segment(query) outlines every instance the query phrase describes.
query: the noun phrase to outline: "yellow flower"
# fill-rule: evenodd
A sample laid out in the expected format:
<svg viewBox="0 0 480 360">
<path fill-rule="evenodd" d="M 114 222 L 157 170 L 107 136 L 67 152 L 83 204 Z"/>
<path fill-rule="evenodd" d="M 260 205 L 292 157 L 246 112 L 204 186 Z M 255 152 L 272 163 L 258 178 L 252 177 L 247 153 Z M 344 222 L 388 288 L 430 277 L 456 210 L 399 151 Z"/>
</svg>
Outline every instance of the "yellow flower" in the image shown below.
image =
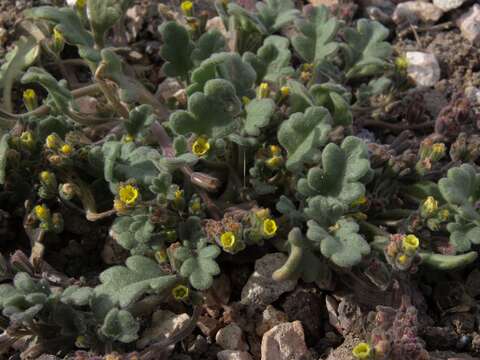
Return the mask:
<svg viewBox="0 0 480 360">
<path fill-rule="evenodd" d="M 125 185 L 121 185 L 118 192 L 120 200 L 127 205 L 131 206 L 134 205 L 137 200 L 138 200 L 139 194 L 138 188 L 136 186 L 129 184 Z"/>
<path fill-rule="evenodd" d="M 203 136 L 199 136 L 195 141 L 192 146 L 192 153 L 198 156 L 202 156 L 206 154 L 209 150 L 210 149 L 210 145 L 207 138 Z"/>
<path fill-rule="evenodd" d="M 250 103 L 251 99 L 246 96 L 243 96 L 242 98 L 242 102 L 244 106 L 248 105 Z"/>
<path fill-rule="evenodd" d="M 50 211 L 46 205 L 44 204 L 40 205 L 35 206 L 34 211 L 36 218 L 42 221 L 46 221 L 49 219 Z"/>
<path fill-rule="evenodd" d="M 193 6 L 193 2 L 186 0 L 188 1 L 183 1 L 180 6 L 182 11 L 184 14 L 189 16 L 192 14 Z"/>
<path fill-rule="evenodd" d="M 449 210 L 447 209 L 443 209 L 442 211 L 441 209 L 440 216 L 441 220 L 444 221 L 448 220 L 450 213 L 449 215 Z"/>
<path fill-rule="evenodd" d="M 162 249 L 155 252 L 155 256 L 156 260 L 160 263 L 164 263 L 168 258 L 168 257 L 167 253 L 165 249 Z"/>
<path fill-rule="evenodd" d="M 223 233 L 220 238 L 220 241 L 223 248 L 227 250 L 230 250 L 234 248 L 236 243 L 236 237 L 234 233 L 230 231 Z"/>
<path fill-rule="evenodd" d="M 26 107 L 28 111 L 32 111 L 36 108 L 38 107 L 38 100 L 36 92 L 32 89 L 26 89 L 23 93 L 23 100 Z"/>
<path fill-rule="evenodd" d="M 402 265 L 406 264 L 408 260 L 409 259 L 407 255 L 403 254 L 404 255 L 400 255 L 397 260 L 398 260 L 398 263 Z"/>
<path fill-rule="evenodd" d="M 182 200 L 183 198 L 183 190 L 176 190 L 174 196 L 175 196 L 175 200 L 178 201 Z"/>
<path fill-rule="evenodd" d="M 278 169 L 283 163 L 283 158 L 280 156 L 273 156 L 265 161 L 265 165 L 269 168 L 273 170 Z"/>
<path fill-rule="evenodd" d="M 183 285 L 178 285 L 172 289 L 172 294 L 174 298 L 178 301 L 186 300 L 189 296 L 189 288 Z"/>
<path fill-rule="evenodd" d="M 443 143 L 436 143 L 432 145 L 432 151 L 433 155 L 439 156 L 444 154 L 446 150 L 445 144 Z"/>
<path fill-rule="evenodd" d="M 125 144 L 126 143 L 129 143 L 134 141 L 135 139 L 136 138 L 132 135 L 129 134 L 125 135 L 123 140 Z"/>
<path fill-rule="evenodd" d="M 275 236 L 278 227 L 276 221 L 272 219 L 265 219 L 263 222 L 263 232 L 266 237 L 271 237 Z"/>
<path fill-rule="evenodd" d="M 283 97 L 285 97 L 289 96 L 290 92 L 290 90 L 288 86 L 283 86 L 280 88 L 280 92 Z"/>
<path fill-rule="evenodd" d="M 357 344 L 352 351 L 352 353 L 354 357 L 361 360 L 365 360 L 370 358 L 371 352 L 371 348 L 369 344 L 363 342 L 358 344 Z"/>
<path fill-rule="evenodd" d="M 397 71 L 402 72 L 406 71 L 406 70 L 408 67 L 408 61 L 405 56 L 400 56 L 395 59 L 395 66 L 397 70 Z"/>
<path fill-rule="evenodd" d="M 65 144 L 61 146 L 60 151 L 62 154 L 66 155 L 70 155 L 73 151 L 73 150 L 72 146 L 68 144 Z"/>
<path fill-rule="evenodd" d="M 363 195 L 359 197 L 359 198 L 352 202 L 351 206 L 353 207 L 360 206 L 367 204 L 368 200 L 366 196 Z"/>
<path fill-rule="evenodd" d="M 60 144 L 60 140 L 57 134 L 53 133 L 49 135 L 48 135 L 46 139 L 46 147 L 53 150 L 54 149 L 58 148 L 59 144 Z"/>
<path fill-rule="evenodd" d="M 115 211 L 119 214 L 123 214 L 127 212 L 128 209 L 127 208 L 125 203 L 118 199 L 114 199 L 114 203 L 113 207 Z"/>
<path fill-rule="evenodd" d="M 75 5 L 77 8 L 77 9 L 81 10 L 85 7 L 86 3 L 86 0 L 77 0 L 75 4 Z"/>
<path fill-rule="evenodd" d="M 417 250 L 419 246 L 420 241 L 419 240 L 415 235 L 411 234 L 409 234 L 404 237 L 402 241 L 403 249 L 407 252 L 413 252 Z"/>
<path fill-rule="evenodd" d="M 428 196 L 426 200 L 424 201 L 423 206 L 424 209 L 427 214 L 430 215 L 437 211 L 438 209 L 438 201 L 432 196 Z"/>
<path fill-rule="evenodd" d="M 201 204 L 201 203 L 197 198 L 196 200 L 192 202 L 191 206 L 191 210 L 194 212 L 198 212 L 202 209 Z"/>
<path fill-rule="evenodd" d="M 275 156 L 276 155 L 281 155 L 281 148 L 277 145 L 270 145 L 269 148 L 271 154 Z"/>
<path fill-rule="evenodd" d="M 55 183 L 55 176 L 52 172 L 46 171 L 42 171 L 39 176 L 40 180 L 46 185 L 50 185 Z"/>
<path fill-rule="evenodd" d="M 262 98 L 267 98 L 269 95 L 270 91 L 270 87 L 268 83 L 264 82 L 262 82 L 259 87 L 259 97 Z"/>
<path fill-rule="evenodd" d="M 34 138 L 32 132 L 28 131 L 26 131 L 21 134 L 20 139 L 21 143 L 25 146 L 29 148 L 33 147 L 34 143 Z"/>
</svg>

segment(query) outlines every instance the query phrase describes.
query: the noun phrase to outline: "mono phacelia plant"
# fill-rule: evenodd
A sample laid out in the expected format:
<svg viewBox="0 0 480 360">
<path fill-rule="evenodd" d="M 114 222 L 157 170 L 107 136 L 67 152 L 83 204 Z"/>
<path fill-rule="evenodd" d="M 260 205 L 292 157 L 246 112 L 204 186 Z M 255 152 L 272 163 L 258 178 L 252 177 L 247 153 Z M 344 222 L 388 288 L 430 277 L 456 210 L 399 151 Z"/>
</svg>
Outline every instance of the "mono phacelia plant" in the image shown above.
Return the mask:
<svg viewBox="0 0 480 360">
<path fill-rule="evenodd" d="M 391 162 L 372 162 L 375 152 L 354 125 L 356 112 L 378 114 L 383 105 L 373 106 L 371 99 L 389 96 L 405 84 L 393 59 L 388 29 L 378 22 L 361 19 L 352 24 L 335 18 L 325 6 L 306 6 L 302 14 L 291 0 L 264 0 L 250 11 L 233 2 L 217 1 L 213 4 L 227 32 L 205 29 L 205 13 L 199 14 L 191 2 L 184 2 L 175 18 L 165 13 L 159 31 L 162 82 L 171 82 L 179 89 L 168 100 L 155 96 L 125 55 L 125 44 L 119 35 L 130 0 L 78 0 L 71 7 L 39 6 L 24 11 L 25 32 L 14 45 L 0 69 L 0 85 L 3 100 L 0 112 L 0 204 L 21 220 L 31 248 L 30 260 L 2 259 L 0 297 L 2 335 L 0 353 L 21 339 L 25 358 L 46 352 L 66 354 L 72 351 L 133 352 L 146 360 L 187 336 L 190 327 L 144 348 L 137 348 L 147 321 L 156 307 L 174 301 L 194 309 L 191 321 L 194 325 L 203 292 L 210 289 L 223 264 L 249 247 L 274 247 L 289 257 L 272 276 L 279 281 L 296 278 L 312 283 L 323 278 L 325 269 L 348 271 L 355 266 L 365 267 L 372 258 L 384 258 L 394 271 L 412 272 L 423 263 L 441 269 L 450 269 L 475 261 L 476 251 L 463 254 L 480 242 L 479 176 L 473 164 L 453 168 L 437 184 L 428 177 L 447 153 L 444 143 L 421 142 L 419 156 L 400 165 L 402 152 Z M 81 220 L 81 229 L 93 224 L 109 228 L 97 240 L 102 246 L 108 236 L 121 251 L 119 256 L 101 267 L 100 276 L 72 274 L 61 276 L 47 262 L 49 251 L 69 241 L 68 233 L 85 234 L 74 225 Z M 388 228 L 389 205 L 378 201 L 386 188 L 409 197 L 402 214 L 434 232 L 449 230 L 451 251 L 442 253 L 432 239 L 423 239 L 415 229 L 398 233 Z M 388 343 L 395 354 L 397 335 L 415 319 L 404 305 L 402 318 L 383 326 L 391 337 Z M 95 100 L 95 111 L 85 111 L 80 99 Z M 98 249 L 84 240 L 81 245 L 93 252 Z M 288 38 L 282 31 L 287 26 L 294 30 Z M 393 145 L 378 150 L 396 152 Z M 370 351 L 365 345 L 358 353 Z M 67 62 L 75 71 L 66 71 Z"/>
</svg>

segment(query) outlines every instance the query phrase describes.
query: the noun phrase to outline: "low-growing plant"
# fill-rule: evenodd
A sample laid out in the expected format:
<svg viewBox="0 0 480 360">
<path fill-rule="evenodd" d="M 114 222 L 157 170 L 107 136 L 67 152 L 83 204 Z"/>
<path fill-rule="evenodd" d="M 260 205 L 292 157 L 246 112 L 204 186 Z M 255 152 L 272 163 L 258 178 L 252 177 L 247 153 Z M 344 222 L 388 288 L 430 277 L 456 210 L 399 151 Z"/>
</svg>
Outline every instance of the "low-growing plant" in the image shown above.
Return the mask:
<svg viewBox="0 0 480 360">
<path fill-rule="evenodd" d="M 24 11 L 29 34 L 19 39 L 0 70 L 3 105 L 0 115 L 0 204 L 21 218 L 32 249 L 30 259 L 3 261 L 0 297 L 4 333 L 0 348 L 5 353 L 14 342 L 25 341 L 22 356 L 31 358 L 46 351 L 64 354 L 79 348 L 100 353 L 138 351 L 145 360 L 186 336 L 185 331 L 142 350 L 134 348 L 148 317 L 156 306 L 176 300 L 196 309 L 226 261 L 249 247 L 271 245 L 288 255 L 287 262 L 272 275 L 278 281 L 300 278 L 306 282 L 321 281 L 327 271 L 349 272 L 354 267 L 367 268 L 370 260 L 387 261 L 391 274 L 413 274 L 423 263 L 438 269 L 453 269 L 473 262 L 477 255 L 472 246 L 480 243 L 479 176 L 473 164 L 453 168 L 437 184 L 428 180 L 446 153 L 445 144 L 426 139 L 410 163 L 395 152 L 395 143 L 387 149 L 374 147 L 355 127 L 356 115 L 378 116 L 384 104 L 372 101 L 401 91 L 406 84 L 394 62 L 386 26 L 364 18 L 351 25 L 333 16 L 325 6 L 306 7 L 301 14 L 290 0 L 264 0 L 250 11 L 234 3 L 218 1 L 214 4 L 230 39 L 217 30 L 206 31 L 204 17 L 192 4 L 182 3 L 182 14 L 174 21 L 166 15 L 157 32 L 161 41 L 162 75 L 180 88 L 175 96 L 160 101 L 136 75 L 136 68 L 125 59 L 123 45 L 109 35 L 122 23 L 131 0 L 77 0 L 73 7 L 40 6 Z M 78 216 L 109 227 L 109 235 L 126 255 L 91 280 L 74 277 L 58 280 L 44 258 L 51 245 L 68 242 L 64 234 Z M 450 232 L 451 251 L 440 253 L 441 245 L 420 236 L 423 226 L 433 232 Z M 74 54 L 73 67 L 89 83 L 81 83 L 65 68 L 67 54 Z M 95 99 L 96 111 L 85 113 L 78 100 L 87 97 Z M 403 208 L 391 209 L 389 200 L 404 196 Z M 291 27 L 294 36 L 284 36 L 285 26 Z M 393 156 L 382 162 L 382 150 Z M 191 323 L 199 313 L 194 309 Z"/>
</svg>

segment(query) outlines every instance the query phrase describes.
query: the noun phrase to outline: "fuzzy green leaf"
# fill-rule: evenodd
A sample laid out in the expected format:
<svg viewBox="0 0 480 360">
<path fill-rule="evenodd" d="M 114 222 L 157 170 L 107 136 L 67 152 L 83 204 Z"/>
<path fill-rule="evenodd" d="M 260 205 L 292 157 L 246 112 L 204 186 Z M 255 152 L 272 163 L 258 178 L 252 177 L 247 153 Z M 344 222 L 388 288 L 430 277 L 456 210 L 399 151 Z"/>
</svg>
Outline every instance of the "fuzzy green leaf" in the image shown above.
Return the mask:
<svg viewBox="0 0 480 360">
<path fill-rule="evenodd" d="M 300 18 L 295 24 L 302 34 L 293 38 L 292 43 L 293 47 L 304 61 L 312 63 L 318 63 L 323 61 L 334 54 L 339 49 L 339 44 L 334 41 L 338 30 L 341 24 L 336 18 L 332 17 L 325 5 L 312 8 L 308 15 L 306 20 Z"/>
<path fill-rule="evenodd" d="M 126 266 L 114 266 L 102 272 L 99 277 L 101 284 L 95 288 L 95 294 L 101 301 L 105 307 L 109 305 L 110 307 L 118 305 L 123 308 L 135 302 L 143 295 L 147 293 L 159 293 L 174 285 L 177 280 L 177 276 L 164 274 L 157 262 L 146 257 L 140 256 L 131 256 L 126 261 Z"/>
<path fill-rule="evenodd" d="M 295 9 L 295 5 L 293 1 L 289 0 L 264 0 L 266 1 L 257 2 L 256 7 L 258 11 L 258 17 L 265 27 L 268 32 L 272 33 L 277 31 L 295 19 L 299 13 L 299 11 Z"/>
<path fill-rule="evenodd" d="M 297 171 L 301 169 L 303 163 L 309 159 L 313 152 L 326 143 L 331 127 L 331 118 L 328 110 L 322 107 L 314 107 L 307 108 L 304 114 L 300 113 L 292 114 L 289 119 L 283 122 L 278 131 L 277 136 L 280 144 L 287 150 L 288 156 L 286 164 L 287 168 L 293 171 Z"/>
<path fill-rule="evenodd" d="M 87 5 L 89 13 L 89 19 L 97 45 L 103 46 L 106 33 L 123 15 L 123 11 L 122 4 L 117 0 L 87 0 Z"/>
<path fill-rule="evenodd" d="M 386 40 L 389 34 L 389 30 L 378 22 L 365 19 L 360 19 L 357 23 L 356 29 L 348 28 L 344 30 L 346 43 L 342 44 L 342 48 L 345 56 L 345 65 L 346 77 L 350 79 L 381 74 L 383 74 L 385 70 L 389 65 L 387 61 L 392 52 L 392 47 Z"/>
<path fill-rule="evenodd" d="M 66 288 L 63 292 L 61 297 L 61 301 L 66 304 L 74 305 L 79 306 L 84 306 L 89 304 L 90 300 L 93 295 L 93 289 L 89 287 L 81 287 L 73 285 Z"/>
<path fill-rule="evenodd" d="M 480 226 L 470 223 L 466 223 L 463 221 L 456 222 L 448 223 L 447 228 L 450 233 L 450 237 L 449 238 L 450 244 L 454 246 L 456 252 L 461 253 L 468 252 L 471 248 L 472 244 L 480 245 Z"/>
<path fill-rule="evenodd" d="M 138 332 L 140 328 L 139 322 L 133 317 L 131 313 L 125 310 L 120 310 L 116 308 L 112 308 L 108 313 L 105 318 L 104 322 L 101 328 L 100 327 L 100 332 L 108 338 L 115 341 L 119 341 L 125 343 L 129 343 L 135 341 L 138 337 Z"/>
<path fill-rule="evenodd" d="M 462 164 L 461 166 L 449 169 L 447 173 L 447 177 L 439 180 L 438 186 L 443 198 L 450 204 L 456 206 L 472 206 L 479 197 L 480 195 L 480 174 L 477 174 L 473 166 L 469 164 Z"/>
<path fill-rule="evenodd" d="M 248 135 L 253 136 L 259 136 L 261 129 L 269 124 L 271 118 L 274 113 L 275 109 L 275 102 L 271 99 L 253 99 L 245 108 L 247 116 L 245 123 L 245 130 Z"/>
<path fill-rule="evenodd" d="M 94 45 L 94 41 L 92 35 L 87 31 L 85 29 L 80 19 L 75 11 L 68 7 L 59 8 L 51 6 L 43 6 L 41 7 L 36 7 L 26 10 L 24 14 L 26 18 L 44 20 L 55 24 L 58 29 L 63 35 L 66 41 L 71 44 L 74 45 L 92 48 Z"/>
<path fill-rule="evenodd" d="M 370 245 L 358 234 L 359 226 L 355 221 L 347 219 L 340 219 L 337 224 L 337 229 L 329 232 L 319 225 L 312 219 L 308 223 L 307 237 L 315 243 L 320 249 L 323 255 L 337 265 L 341 267 L 351 267 L 357 264 L 361 261 L 362 257 L 370 253 Z"/>
<path fill-rule="evenodd" d="M 314 104 L 318 106 L 323 106 L 327 108 L 332 115 L 334 125 L 349 126 L 352 122 L 353 117 L 351 112 L 349 103 L 351 97 L 349 92 L 343 87 L 334 83 L 326 83 L 322 84 L 317 84 L 311 87 L 309 91 L 313 99 Z"/>
<path fill-rule="evenodd" d="M 143 104 L 135 108 L 130 111 L 128 120 L 124 121 L 124 125 L 126 130 L 129 135 L 135 136 L 142 132 L 145 132 L 156 119 L 155 114 L 154 116 L 152 106 Z"/>
<path fill-rule="evenodd" d="M 150 222 L 148 214 L 139 211 L 132 214 L 116 218 L 111 229 L 113 236 L 119 245 L 128 250 L 129 250 L 132 255 L 143 255 L 152 251 L 152 247 L 153 245 L 151 241 L 154 229 L 154 225 Z"/>
<path fill-rule="evenodd" d="M 226 42 L 224 36 L 218 30 L 214 29 L 205 33 L 199 38 L 195 48 L 192 53 L 191 57 L 195 64 L 198 65 L 203 61 L 209 58 L 212 54 L 221 52 L 225 51 L 226 47 Z"/>
<path fill-rule="evenodd" d="M 186 134 L 193 133 L 200 136 L 203 135 L 211 138 L 215 138 L 225 136 L 232 132 L 236 124 L 233 117 L 240 112 L 241 107 L 241 103 L 232 84 L 228 81 L 220 79 L 208 80 L 205 86 L 204 93 L 196 93 L 191 96 L 188 101 L 188 111 L 179 110 L 173 113 L 170 118 L 170 124 L 172 129 L 178 134 Z"/>
<path fill-rule="evenodd" d="M 166 62 L 162 68 L 165 74 L 171 77 L 185 77 L 188 75 L 188 71 L 194 66 L 191 57 L 194 45 L 190 38 L 188 31 L 182 26 L 176 22 L 170 21 L 163 24 L 158 28 L 162 36 L 164 44 L 160 51 L 160 55 Z"/>
</svg>

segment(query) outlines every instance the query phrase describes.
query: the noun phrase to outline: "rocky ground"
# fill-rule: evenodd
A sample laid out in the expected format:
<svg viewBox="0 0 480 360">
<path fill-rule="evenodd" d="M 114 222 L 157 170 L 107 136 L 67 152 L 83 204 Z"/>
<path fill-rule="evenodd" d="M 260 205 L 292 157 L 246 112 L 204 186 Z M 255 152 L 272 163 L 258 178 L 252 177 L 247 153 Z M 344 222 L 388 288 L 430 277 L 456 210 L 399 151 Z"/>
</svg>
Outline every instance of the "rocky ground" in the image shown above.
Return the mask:
<svg viewBox="0 0 480 360">
<path fill-rule="evenodd" d="M 380 294 L 373 292 L 357 273 L 333 278 L 326 268 L 325 281 L 311 285 L 296 281 L 274 282 L 270 276 L 285 260 L 285 255 L 280 253 L 246 254 L 239 258 L 229 271 L 218 278 L 199 317 L 196 330 L 173 353 L 171 360 L 194 360 L 198 359 L 239 360 L 259 359 L 264 360 L 343 360 L 352 359 L 351 351 L 354 345 L 365 339 L 366 330 L 372 326 L 368 314 L 376 311 L 375 305 L 390 306 L 396 310 L 401 302 L 394 294 Z M 431 120 L 449 111 L 453 102 L 463 93 L 469 100 L 469 108 L 475 111 L 480 122 L 480 2 L 464 0 L 403 1 L 398 0 L 310 0 L 313 7 L 324 3 L 348 22 L 356 13 L 378 20 L 391 29 L 391 37 L 398 55 L 407 58 L 409 77 L 416 86 L 407 97 L 399 100 L 399 105 L 391 111 L 402 112 L 407 123 L 414 124 Z M 431 359 L 480 359 L 480 313 L 477 308 L 480 297 L 480 270 L 470 270 L 444 274 L 427 282 L 427 289 L 412 290 L 415 303 L 424 305 L 411 322 L 415 332 L 425 343 Z M 144 75 L 145 84 L 162 96 L 175 90 L 159 84 L 162 78 L 158 53 L 160 44 L 156 29 L 160 21 L 159 13 L 161 5 L 157 1 L 137 0 L 136 5 L 127 12 L 128 43 L 131 49 L 127 57 Z M 21 9 L 51 2 L 46 0 L 0 0 L 0 59 L 4 54 L 20 31 L 17 25 L 21 19 Z M 151 328 L 147 329 L 140 340 L 145 342 L 161 334 L 169 336 L 189 321 L 191 317 L 180 308 L 155 312 Z M 107 242 L 102 254 L 106 263 L 114 263 L 115 251 Z M 365 121 L 363 125 L 374 129 L 377 125 Z M 209 26 L 218 27 L 218 22 L 212 19 Z M 247 7 L 253 4 L 248 1 L 241 1 Z M 204 3 L 205 9 L 210 9 L 210 4 Z M 424 294 L 434 294 L 427 299 Z M 256 259 L 252 267 L 251 257 Z M 55 357 L 43 356 L 44 360 Z"/>
</svg>

